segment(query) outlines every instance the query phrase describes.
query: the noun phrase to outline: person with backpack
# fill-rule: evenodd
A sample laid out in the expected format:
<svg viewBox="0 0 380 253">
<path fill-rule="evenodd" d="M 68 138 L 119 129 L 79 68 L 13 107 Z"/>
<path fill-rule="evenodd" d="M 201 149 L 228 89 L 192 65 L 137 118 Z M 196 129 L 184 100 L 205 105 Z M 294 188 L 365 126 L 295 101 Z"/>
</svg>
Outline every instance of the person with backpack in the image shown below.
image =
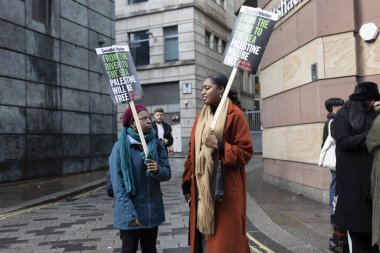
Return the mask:
<svg viewBox="0 0 380 253">
<path fill-rule="evenodd" d="M 142 253 L 157 253 L 156 246 L 158 231 L 158 226 L 165 221 L 163 198 L 160 186 L 160 182 L 169 180 L 171 176 L 171 171 L 166 150 L 164 144 L 157 137 L 155 131 L 152 127 L 152 120 L 146 107 L 139 104 L 135 105 L 138 117 L 149 151 L 148 157 L 146 158 L 132 113 L 131 106 L 126 110 L 123 119 L 123 127 L 120 134 L 119 140 L 115 143 L 111 154 L 109 158 L 110 174 L 115 201 L 113 223 L 114 227 L 120 230 L 120 238 L 122 242 L 121 253 L 135 253 L 140 242 Z"/>
</svg>

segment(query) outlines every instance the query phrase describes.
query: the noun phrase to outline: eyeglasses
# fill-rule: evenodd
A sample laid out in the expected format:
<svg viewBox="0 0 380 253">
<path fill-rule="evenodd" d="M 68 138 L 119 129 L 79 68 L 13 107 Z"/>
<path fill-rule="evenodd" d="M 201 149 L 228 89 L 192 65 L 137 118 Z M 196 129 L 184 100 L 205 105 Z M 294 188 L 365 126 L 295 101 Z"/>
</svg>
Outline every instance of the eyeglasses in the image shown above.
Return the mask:
<svg viewBox="0 0 380 253">
<path fill-rule="evenodd" d="M 155 119 L 151 116 L 145 116 L 138 119 L 141 121 L 147 121 L 149 119 L 151 121 L 153 121 Z"/>
</svg>

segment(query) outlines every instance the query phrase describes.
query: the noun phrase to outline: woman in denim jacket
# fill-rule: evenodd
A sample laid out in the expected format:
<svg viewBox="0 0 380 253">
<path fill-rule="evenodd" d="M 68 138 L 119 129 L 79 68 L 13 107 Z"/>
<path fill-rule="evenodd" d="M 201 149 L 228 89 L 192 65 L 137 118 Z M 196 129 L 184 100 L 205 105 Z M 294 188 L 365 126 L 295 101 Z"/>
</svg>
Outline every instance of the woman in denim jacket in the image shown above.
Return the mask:
<svg viewBox="0 0 380 253">
<path fill-rule="evenodd" d="M 119 139 L 115 144 L 109 159 L 111 179 L 115 198 L 114 213 L 114 227 L 120 230 L 120 238 L 122 241 L 121 253 L 136 253 L 139 241 L 143 253 L 156 253 L 156 245 L 158 230 L 158 226 L 165 221 L 164 208 L 161 189 L 160 188 L 160 182 L 169 180 L 171 176 L 171 169 L 169 165 L 167 153 L 163 143 L 157 139 L 154 129 L 152 127 L 152 121 L 146 108 L 142 105 L 136 104 L 135 106 L 149 151 L 148 159 L 145 159 L 145 155 L 143 150 L 130 107 L 126 111 L 123 118 L 123 126 Z"/>
</svg>

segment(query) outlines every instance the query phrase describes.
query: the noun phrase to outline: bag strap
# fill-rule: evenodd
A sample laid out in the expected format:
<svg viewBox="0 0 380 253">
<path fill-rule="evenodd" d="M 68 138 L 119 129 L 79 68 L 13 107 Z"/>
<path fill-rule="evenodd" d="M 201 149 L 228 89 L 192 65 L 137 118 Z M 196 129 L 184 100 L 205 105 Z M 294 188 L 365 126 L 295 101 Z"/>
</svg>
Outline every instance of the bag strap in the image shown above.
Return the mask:
<svg viewBox="0 0 380 253">
<path fill-rule="evenodd" d="M 330 120 L 328 126 L 328 136 L 332 137 L 331 136 L 331 124 L 333 120 Z"/>
</svg>

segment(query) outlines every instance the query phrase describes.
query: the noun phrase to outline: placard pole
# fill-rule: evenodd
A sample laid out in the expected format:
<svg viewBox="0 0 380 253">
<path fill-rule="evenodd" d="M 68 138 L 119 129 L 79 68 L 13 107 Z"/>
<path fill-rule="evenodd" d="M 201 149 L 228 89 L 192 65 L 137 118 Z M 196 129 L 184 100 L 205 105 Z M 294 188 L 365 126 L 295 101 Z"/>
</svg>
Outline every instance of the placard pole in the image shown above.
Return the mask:
<svg viewBox="0 0 380 253">
<path fill-rule="evenodd" d="M 135 106 L 134 101 L 130 100 L 132 101 L 129 101 L 129 105 L 131 108 L 135 123 L 136 123 L 137 128 L 138 132 L 144 152 L 146 158 L 148 158 L 148 151 L 149 153 L 145 139 L 138 116 Z"/>
</svg>

